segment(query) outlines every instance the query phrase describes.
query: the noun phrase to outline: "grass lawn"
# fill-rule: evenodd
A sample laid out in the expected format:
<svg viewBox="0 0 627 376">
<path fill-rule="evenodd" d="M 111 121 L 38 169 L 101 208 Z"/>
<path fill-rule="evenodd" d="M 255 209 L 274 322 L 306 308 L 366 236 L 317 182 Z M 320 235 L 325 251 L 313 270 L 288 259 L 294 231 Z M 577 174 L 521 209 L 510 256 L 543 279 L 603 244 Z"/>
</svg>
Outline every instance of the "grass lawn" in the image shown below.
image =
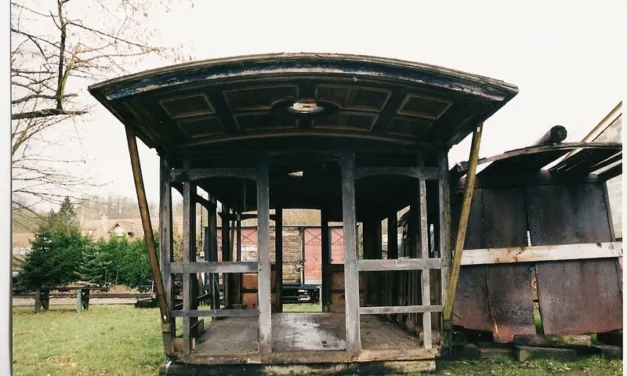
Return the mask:
<svg viewBox="0 0 627 376">
<path fill-rule="evenodd" d="M 92 305 L 88 311 L 77 314 L 72 306 L 63 307 L 53 306 L 50 311 L 37 314 L 32 314 L 32 307 L 13 307 L 13 375 L 154 375 L 164 360 L 160 331 L 158 309 L 137 309 L 132 306 L 110 305 Z M 558 373 L 566 375 L 622 375 L 622 361 L 609 361 L 596 358 L 584 358 L 576 362 L 566 363 L 551 361 L 539 361 L 522 363 L 506 359 L 494 361 L 460 362 L 438 362 L 438 375 L 550 375 Z M 284 305 L 286 311 L 310 312 L 319 310 L 319 306 L 311 304 L 294 305 Z"/>
</svg>

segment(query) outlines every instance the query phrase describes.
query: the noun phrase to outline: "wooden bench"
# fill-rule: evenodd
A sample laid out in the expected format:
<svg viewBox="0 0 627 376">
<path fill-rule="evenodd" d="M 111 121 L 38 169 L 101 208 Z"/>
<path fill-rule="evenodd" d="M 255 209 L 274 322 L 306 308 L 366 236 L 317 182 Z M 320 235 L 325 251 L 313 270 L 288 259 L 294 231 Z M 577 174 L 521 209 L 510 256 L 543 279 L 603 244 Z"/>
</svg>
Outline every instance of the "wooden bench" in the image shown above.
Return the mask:
<svg viewBox="0 0 627 376">
<path fill-rule="evenodd" d="M 34 289 L 35 294 L 34 297 L 35 301 L 34 312 L 37 313 L 42 309 L 47 310 L 49 309 L 50 293 L 52 291 L 69 291 L 73 290 L 76 291 L 77 302 L 76 307 L 77 312 L 80 312 L 89 308 L 89 302 L 91 295 L 91 291 L 108 291 L 108 288 L 104 287 L 43 287 Z"/>
</svg>

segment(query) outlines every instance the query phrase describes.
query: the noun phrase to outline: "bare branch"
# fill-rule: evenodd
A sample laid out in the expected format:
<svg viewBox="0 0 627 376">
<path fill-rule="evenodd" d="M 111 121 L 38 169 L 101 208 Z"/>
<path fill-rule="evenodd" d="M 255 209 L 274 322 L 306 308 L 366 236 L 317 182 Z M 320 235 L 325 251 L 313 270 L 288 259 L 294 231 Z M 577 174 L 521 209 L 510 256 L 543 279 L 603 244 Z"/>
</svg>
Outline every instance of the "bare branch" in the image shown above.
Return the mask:
<svg viewBox="0 0 627 376">
<path fill-rule="evenodd" d="M 16 114 L 12 114 L 12 120 L 30 119 L 47 117 L 54 116 L 66 115 L 71 116 L 78 116 L 83 115 L 89 113 L 86 111 L 69 111 L 53 108 L 46 109 L 35 111 L 18 113 Z"/>
</svg>

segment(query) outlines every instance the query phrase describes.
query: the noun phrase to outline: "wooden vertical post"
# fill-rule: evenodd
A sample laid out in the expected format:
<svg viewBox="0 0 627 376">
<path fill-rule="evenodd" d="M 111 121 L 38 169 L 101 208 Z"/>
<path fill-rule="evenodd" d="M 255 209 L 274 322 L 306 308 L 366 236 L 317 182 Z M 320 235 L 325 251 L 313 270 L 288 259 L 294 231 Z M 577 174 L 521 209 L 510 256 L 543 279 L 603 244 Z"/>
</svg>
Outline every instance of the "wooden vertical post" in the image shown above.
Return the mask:
<svg viewBox="0 0 627 376">
<path fill-rule="evenodd" d="M 355 155 L 352 153 L 343 153 L 341 160 L 342 198 L 344 234 L 344 252 L 345 264 L 344 269 L 346 305 L 345 310 L 346 339 L 347 351 L 358 354 L 361 350 L 360 329 L 359 302 L 359 278 L 357 261 L 357 242 L 356 219 L 355 192 L 354 176 L 355 166 Z"/>
<path fill-rule="evenodd" d="M 419 205 L 419 217 L 420 247 L 421 251 L 420 256 L 424 259 L 429 258 L 429 237 L 427 213 L 426 183 L 424 179 L 419 179 L 418 183 Z M 420 271 L 421 279 L 421 304 L 424 306 L 430 306 L 431 301 L 430 282 L 430 274 L 429 269 L 424 269 Z M 432 337 L 431 312 L 425 312 L 422 317 L 423 331 L 423 341 L 425 348 L 432 348 Z M 418 167 L 424 167 L 424 162 L 422 158 L 418 159 Z"/>
<path fill-rule="evenodd" d="M 160 203 L 159 218 L 160 234 L 160 264 L 164 280 L 165 294 L 167 305 L 169 310 L 173 310 L 175 299 L 172 275 L 170 265 L 174 258 L 173 251 L 172 203 L 172 193 L 171 184 L 169 180 L 169 168 L 167 160 L 161 157 L 160 162 Z M 176 328 L 175 319 L 171 318 L 169 323 L 170 333 L 164 333 L 164 348 L 167 356 L 173 352 L 172 343 L 176 333 Z"/>
<path fill-rule="evenodd" d="M 452 328 L 452 321 L 453 307 L 457 286 L 461 264 L 463 250 L 471 206 L 476 174 L 476 170 L 482 133 L 483 123 L 479 123 L 475 129 L 473 135 L 464 192 L 463 202 L 460 215 L 452 266 L 451 273 L 447 289 L 443 315 L 443 319 L 445 324 L 445 332 Z"/>
<path fill-rule="evenodd" d="M 241 219 L 241 215 L 238 211 L 236 218 L 236 242 L 237 246 L 236 251 L 236 261 L 241 263 L 242 259 L 242 234 Z M 242 282 L 243 274 L 237 273 L 233 274 L 234 290 L 233 296 L 236 304 L 242 304 Z"/>
<path fill-rule="evenodd" d="M 398 235 L 397 228 L 398 226 L 397 213 L 393 211 L 388 218 L 388 259 L 398 259 Z M 389 272 L 389 292 L 387 305 L 391 306 L 396 305 L 399 290 L 398 287 L 398 272 Z M 396 313 L 390 316 L 393 320 L 396 319 Z"/>
<path fill-rule="evenodd" d="M 328 210 L 321 210 L 321 268 L 322 288 L 321 294 L 322 312 L 329 312 L 330 298 L 330 291 L 331 277 L 330 273 L 331 255 L 331 235 L 329 227 L 328 214 Z"/>
<path fill-rule="evenodd" d="M 222 261 L 225 262 L 232 261 L 232 256 L 230 244 L 230 224 L 229 215 L 230 211 L 222 204 L 222 213 L 224 214 L 222 217 Z M 223 294 L 224 304 L 224 308 L 230 308 L 232 303 L 234 303 L 230 301 L 230 291 L 231 287 L 229 273 L 222 273 Z"/>
<path fill-rule="evenodd" d="M 242 232 L 241 217 L 241 213 L 238 212 L 236 221 L 237 225 L 236 230 L 237 248 L 236 259 L 237 263 L 242 261 Z"/>
<path fill-rule="evenodd" d="M 215 206 L 208 212 L 208 232 L 209 236 L 207 240 L 209 248 L 209 261 L 218 262 L 217 229 L 217 214 Z M 211 273 L 209 276 L 210 280 L 209 284 L 211 291 L 211 295 L 212 299 L 211 304 L 212 309 L 220 309 L 220 304 L 219 287 L 218 283 L 219 273 Z"/>
<path fill-rule="evenodd" d="M 195 246 L 195 203 L 192 196 L 196 193 L 195 185 L 190 182 L 183 182 L 183 262 L 194 262 L 196 257 Z M 196 282 L 190 273 L 184 273 L 183 278 L 183 310 L 187 311 L 195 309 L 196 304 L 194 295 Z M 197 322 L 197 318 L 183 317 L 183 329 L 184 349 L 186 353 L 191 353 L 194 346 L 193 342 L 195 333 L 192 333 L 191 326 Z M 190 163 L 187 157 L 184 163 L 184 168 L 190 168 Z"/>
<path fill-rule="evenodd" d="M 259 326 L 258 340 L 260 353 L 265 354 L 272 352 L 271 334 L 272 332 L 271 323 L 271 272 L 269 242 L 269 212 L 270 208 L 269 201 L 269 159 L 267 155 L 262 155 L 259 160 L 258 165 L 257 192 L 258 230 L 258 292 Z"/>
<path fill-rule="evenodd" d="M 283 212 L 281 208 L 276 208 L 275 212 L 275 274 L 276 280 L 274 297 L 275 296 L 275 312 L 282 312 L 282 303 L 283 281 L 283 241 L 282 236 L 283 232 L 282 221 L 282 214 Z"/>
<path fill-rule="evenodd" d="M 450 249 L 450 229 L 451 225 L 450 206 L 450 193 L 449 176 L 448 151 L 440 151 L 438 158 L 438 188 L 439 214 L 438 239 L 439 255 L 442 259 L 441 280 L 441 304 L 444 304 L 446 299 L 448 278 L 449 274 L 451 258 Z"/>
<path fill-rule="evenodd" d="M 416 189 L 416 196 L 412 197 L 412 201 L 410 205 L 410 213 L 407 224 L 407 236 L 409 257 L 414 258 L 420 257 L 419 249 L 420 245 L 419 238 L 420 234 L 419 230 L 420 226 L 419 192 Z M 418 296 L 419 292 L 418 285 L 418 271 L 407 271 L 408 281 L 408 297 L 409 305 L 418 305 Z M 415 330 L 418 323 L 418 313 L 411 313 L 408 315 L 413 329 L 411 330 Z"/>
<path fill-rule="evenodd" d="M 365 220 L 363 223 L 363 258 L 368 260 L 375 259 L 374 253 L 375 231 L 375 221 L 371 220 Z M 360 276 L 364 281 L 365 288 L 364 291 L 364 302 L 366 306 L 375 305 L 376 294 L 375 291 L 377 284 L 373 274 L 373 272 L 368 272 Z"/>
</svg>

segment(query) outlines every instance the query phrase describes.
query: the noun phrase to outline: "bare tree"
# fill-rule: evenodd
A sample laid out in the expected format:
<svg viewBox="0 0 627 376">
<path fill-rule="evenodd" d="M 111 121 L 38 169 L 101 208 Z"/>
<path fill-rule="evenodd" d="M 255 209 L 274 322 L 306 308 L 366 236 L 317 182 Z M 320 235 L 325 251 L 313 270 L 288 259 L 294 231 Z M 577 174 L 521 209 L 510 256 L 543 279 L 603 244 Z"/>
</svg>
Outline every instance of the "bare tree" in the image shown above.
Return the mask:
<svg viewBox="0 0 627 376">
<path fill-rule="evenodd" d="M 11 0 L 11 32 L 12 136 L 13 210 L 30 210 L 41 202 L 58 203 L 66 196 L 76 199 L 80 198 L 80 187 L 90 184 L 89 178 L 76 168 L 85 162 L 85 156 L 72 156 L 60 157 L 49 152 L 53 146 L 66 142 L 68 138 L 78 138 L 77 119 L 90 111 L 89 98 L 84 97 L 86 85 L 122 74 L 150 55 L 157 55 L 169 61 L 180 61 L 180 50 L 157 46 L 152 43 L 155 31 L 146 28 L 145 21 L 154 7 L 167 7 L 166 1 L 156 2 L 148 0 L 60 0 L 53 1 L 32 0 Z"/>
</svg>

